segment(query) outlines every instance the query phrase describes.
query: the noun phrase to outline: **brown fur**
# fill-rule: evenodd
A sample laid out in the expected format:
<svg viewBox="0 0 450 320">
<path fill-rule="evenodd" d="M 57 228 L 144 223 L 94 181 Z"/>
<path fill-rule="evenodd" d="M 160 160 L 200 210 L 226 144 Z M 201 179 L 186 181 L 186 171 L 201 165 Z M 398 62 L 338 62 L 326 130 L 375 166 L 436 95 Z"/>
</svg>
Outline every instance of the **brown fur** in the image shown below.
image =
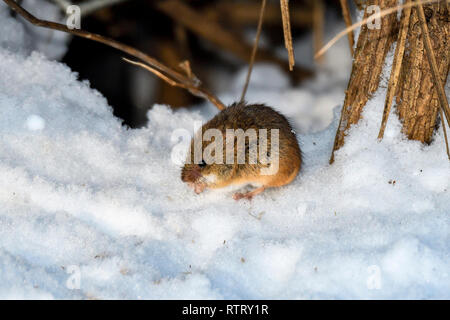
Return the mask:
<svg viewBox="0 0 450 320">
<path fill-rule="evenodd" d="M 235 103 L 219 113 L 202 127 L 202 133 L 209 129 L 217 129 L 222 132 L 224 141 L 226 140 L 225 136 L 226 129 L 241 129 L 245 131 L 249 129 L 255 129 L 258 137 L 258 129 L 268 129 L 268 150 L 271 150 L 270 129 L 279 129 L 279 169 L 277 173 L 273 175 L 261 175 L 260 170 L 267 166 L 259 162 L 256 164 L 249 164 L 249 144 L 247 138 L 245 142 L 246 153 L 245 160 L 246 164 L 237 164 L 237 153 L 236 138 L 234 142 L 235 163 L 231 165 L 225 164 L 208 164 L 202 167 L 197 164 L 186 164 L 183 168 L 181 175 L 182 181 L 186 182 L 192 185 L 200 185 L 204 188 L 221 188 L 233 184 L 241 184 L 258 183 L 262 185 L 262 189 L 272 187 L 279 187 L 288 184 L 294 180 L 301 168 L 302 161 L 300 149 L 295 135 L 291 126 L 285 117 L 271 108 L 264 105 L 248 105 L 241 103 Z M 211 174 L 217 175 L 217 181 L 213 182 L 207 181 L 202 178 Z M 194 162 L 194 139 L 191 144 L 191 155 L 192 163 Z M 202 146 L 203 150 L 213 141 L 203 141 Z M 223 154 L 226 154 L 224 144 Z M 254 194 L 249 194 L 248 198 Z"/>
</svg>

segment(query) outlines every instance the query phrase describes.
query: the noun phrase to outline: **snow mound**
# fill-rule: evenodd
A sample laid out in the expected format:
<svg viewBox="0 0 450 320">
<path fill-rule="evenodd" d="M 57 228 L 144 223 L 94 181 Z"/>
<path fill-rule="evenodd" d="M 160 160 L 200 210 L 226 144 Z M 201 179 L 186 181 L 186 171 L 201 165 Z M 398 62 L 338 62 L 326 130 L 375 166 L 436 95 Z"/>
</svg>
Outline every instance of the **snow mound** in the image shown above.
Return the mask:
<svg viewBox="0 0 450 320">
<path fill-rule="evenodd" d="M 171 111 L 167 106 L 155 105 L 148 114 L 148 125 L 143 129 L 127 130 L 114 115 L 105 98 L 62 64 L 48 60 L 41 54 L 16 54 L 12 44 L 25 46 L 21 31 L 13 35 L 17 23 L 0 8 L 2 30 L 0 43 L 0 298 L 171 299 L 228 299 L 407 298 L 450 298 L 450 223 L 450 166 L 444 151 L 442 131 L 437 132 L 434 143 L 429 146 L 406 140 L 400 133 L 400 122 L 391 115 L 383 142 L 376 141 L 385 92 L 382 88 L 366 107 L 363 120 L 351 129 L 345 145 L 336 155 L 336 162 L 331 167 L 328 162 L 346 82 L 341 75 L 334 77 L 331 70 L 322 70 L 317 77 L 297 88 L 280 88 L 281 74 L 265 66 L 256 71 L 256 76 L 276 75 L 277 83 L 256 81 L 248 93 L 248 100 L 272 105 L 290 117 L 296 127 L 305 158 L 303 171 L 291 185 L 268 191 L 251 202 L 234 202 L 229 191 L 209 191 L 197 196 L 180 180 L 180 168 L 171 159 L 172 150 L 178 142 L 172 138 L 173 131 L 181 128 L 191 130 L 195 121 L 208 119 L 209 111 Z M 348 59 L 345 44 L 335 47 L 334 59 Z M 240 95 L 233 90 L 222 95 L 223 101 L 231 101 Z"/>
</svg>

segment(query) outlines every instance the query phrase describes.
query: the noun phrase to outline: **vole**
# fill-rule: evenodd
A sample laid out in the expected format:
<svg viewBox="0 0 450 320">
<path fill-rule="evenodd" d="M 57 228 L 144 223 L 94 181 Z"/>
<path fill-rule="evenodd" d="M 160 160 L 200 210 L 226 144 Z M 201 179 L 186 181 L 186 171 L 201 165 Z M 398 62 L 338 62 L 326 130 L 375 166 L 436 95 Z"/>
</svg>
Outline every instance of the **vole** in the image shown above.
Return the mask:
<svg viewBox="0 0 450 320">
<path fill-rule="evenodd" d="M 301 151 L 295 134 L 288 120 L 281 114 L 270 107 L 260 104 L 235 103 L 224 109 L 203 126 L 192 140 L 189 154 L 181 173 L 182 181 L 189 184 L 198 195 L 207 188 L 217 189 L 232 185 L 246 185 L 251 184 L 257 187 L 253 191 L 245 193 L 234 193 L 234 200 L 249 199 L 262 192 L 267 188 L 278 187 L 288 184 L 293 181 L 301 169 L 302 161 Z M 243 141 L 239 142 L 238 134 L 232 135 L 233 131 L 237 133 L 245 133 Z M 224 161 L 216 161 L 221 155 Z M 204 151 L 210 151 L 210 157 Z M 196 143 L 201 150 L 196 149 Z M 259 155 L 256 162 L 254 157 Z M 241 154 L 244 149 L 246 154 Z M 227 148 L 231 148 L 230 152 Z"/>
</svg>

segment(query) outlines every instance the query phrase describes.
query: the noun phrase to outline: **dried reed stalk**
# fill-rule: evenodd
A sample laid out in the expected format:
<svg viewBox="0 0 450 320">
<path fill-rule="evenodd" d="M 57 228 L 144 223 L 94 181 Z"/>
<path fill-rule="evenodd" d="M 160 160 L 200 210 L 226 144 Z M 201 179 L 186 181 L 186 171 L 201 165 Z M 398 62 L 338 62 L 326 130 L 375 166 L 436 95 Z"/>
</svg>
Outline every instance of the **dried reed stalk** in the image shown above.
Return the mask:
<svg viewBox="0 0 450 320">
<path fill-rule="evenodd" d="M 288 4 L 289 0 L 280 0 L 281 11 L 282 13 L 283 28 L 285 44 L 285 46 L 288 52 L 289 60 L 289 69 L 292 71 L 295 64 L 295 60 L 292 39 L 291 28 L 290 23 L 289 8 Z"/>
<path fill-rule="evenodd" d="M 394 96 L 397 90 L 398 81 L 403 60 L 405 49 L 406 40 L 408 32 L 410 20 L 411 12 L 411 7 L 405 8 L 400 31 L 398 38 L 397 43 L 394 59 L 387 91 L 381 125 L 378 137 L 378 139 L 383 139 L 384 133 L 391 108 Z M 406 0 L 406 3 L 408 3 L 412 0 Z"/>
<path fill-rule="evenodd" d="M 318 51 L 319 49 L 323 47 L 324 39 L 324 32 L 325 8 L 323 0 L 313 0 L 313 26 L 314 48 L 314 52 Z M 323 61 L 322 57 L 318 57 L 320 58 L 316 60 L 320 63 L 324 62 Z"/>
<path fill-rule="evenodd" d="M 262 29 L 263 19 L 267 0 L 262 0 L 262 1 L 259 18 L 258 23 L 257 31 L 253 47 L 250 61 L 245 83 L 242 92 L 240 101 L 242 102 L 245 100 L 245 96 L 247 91 L 251 76 L 252 71 L 258 48 L 259 41 Z"/>
<path fill-rule="evenodd" d="M 340 2 L 342 10 L 343 17 L 346 24 L 347 28 L 352 26 L 352 21 L 349 9 L 347 0 L 340 0 Z M 348 38 L 350 50 L 352 57 L 354 54 L 354 45 L 355 43 L 353 30 L 347 33 L 348 37 Z"/>
<path fill-rule="evenodd" d="M 443 0 L 422 0 L 415 3 L 411 3 L 400 5 L 394 6 L 390 8 L 380 11 L 379 14 L 368 17 L 350 26 L 343 30 L 334 37 L 320 50 L 315 54 L 315 59 L 319 58 L 326 52 L 338 41 L 349 33 L 369 22 L 376 18 L 381 18 L 396 12 L 399 10 L 411 7 L 417 6 L 417 4 L 428 4 L 438 2 Z"/>
<path fill-rule="evenodd" d="M 431 68 L 431 73 L 433 78 L 434 86 L 438 94 L 440 105 L 440 111 L 441 119 L 443 127 L 447 153 L 449 159 L 450 161 L 450 153 L 446 131 L 445 127 L 444 114 L 447 120 L 447 122 L 450 126 L 450 110 L 444 87 L 439 75 L 439 71 L 436 60 L 433 50 L 431 42 L 428 28 L 422 4 L 418 3 L 417 8 L 418 16 L 422 30 L 422 34 L 427 55 L 429 64 Z"/>
</svg>

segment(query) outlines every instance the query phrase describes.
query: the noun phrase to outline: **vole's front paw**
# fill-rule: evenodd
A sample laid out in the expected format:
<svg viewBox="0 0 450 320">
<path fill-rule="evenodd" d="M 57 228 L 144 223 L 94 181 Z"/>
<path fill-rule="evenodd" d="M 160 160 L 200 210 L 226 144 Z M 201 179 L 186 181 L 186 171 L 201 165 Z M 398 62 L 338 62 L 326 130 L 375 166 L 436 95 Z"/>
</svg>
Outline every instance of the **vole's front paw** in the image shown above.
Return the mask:
<svg viewBox="0 0 450 320">
<path fill-rule="evenodd" d="M 201 193 L 206 189 L 206 185 L 202 184 L 195 184 L 194 186 L 194 190 L 196 194 L 200 194 Z"/>
<path fill-rule="evenodd" d="M 196 194 L 200 194 L 201 193 L 206 189 L 206 185 L 205 184 L 195 183 L 188 183 L 189 187 L 191 187 L 194 191 Z"/>
</svg>

